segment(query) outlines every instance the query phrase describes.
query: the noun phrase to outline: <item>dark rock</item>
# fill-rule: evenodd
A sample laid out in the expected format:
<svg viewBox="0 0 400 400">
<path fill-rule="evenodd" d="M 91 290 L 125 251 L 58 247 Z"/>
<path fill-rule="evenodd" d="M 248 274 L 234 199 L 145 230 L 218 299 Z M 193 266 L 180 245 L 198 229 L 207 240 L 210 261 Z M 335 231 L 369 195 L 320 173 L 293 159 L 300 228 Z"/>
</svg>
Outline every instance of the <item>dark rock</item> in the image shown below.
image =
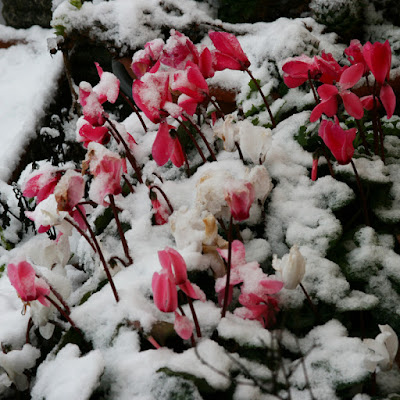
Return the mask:
<svg viewBox="0 0 400 400">
<path fill-rule="evenodd" d="M 16 28 L 28 28 L 34 25 L 38 25 L 46 28 L 50 28 L 50 23 L 52 16 L 52 0 L 3 0 L 3 5 L 2 14 L 7 25 Z"/>
</svg>

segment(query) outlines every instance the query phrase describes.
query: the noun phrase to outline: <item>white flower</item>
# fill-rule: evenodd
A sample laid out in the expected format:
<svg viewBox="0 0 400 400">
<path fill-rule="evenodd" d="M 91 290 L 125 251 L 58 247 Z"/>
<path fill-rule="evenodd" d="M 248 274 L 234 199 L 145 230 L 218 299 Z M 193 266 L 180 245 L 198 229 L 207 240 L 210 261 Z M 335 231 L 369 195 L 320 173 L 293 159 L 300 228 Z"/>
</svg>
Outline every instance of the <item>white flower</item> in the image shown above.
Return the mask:
<svg viewBox="0 0 400 400">
<path fill-rule="evenodd" d="M 27 211 L 25 213 L 27 217 L 34 221 L 37 229 L 41 226 L 51 226 L 60 225 L 68 214 L 68 212 L 62 211 L 57 210 L 58 205 L 54 194 L 52 194 L 37 205 L 34 211 L 31 212 Z"/>
<path fill-rule="evenodd" d="M 276 276 L 284 282 L 284 288 L 292 290 L 296 288 L 303 278 L 305 273 L 305 260 L 301 253 L 295 244 L 290 250 L 289 254 L 286 254 L 280 261 L 275 254 L 272 264 L 273 267 L 277 272 Z"/>
<path fill-rule="evenodd" d="M 398 338 L 394 330 L 388 325 L 378 325 L 381 332 L 375 339 L 364 339 L 363 341 L 371 353 L 364 359 L 364 365 L 369 372 L 374 372 L 378 366 L 383 372 L 391 369 L 398 350 Z"/>
<path fill-rule="evenodd" d="M 231 114 L 224 117 L 225 118 L 222 124 L 214 128 L 214 132 L 216 136 L 222 139 L 224 143 L 224 149 L 227 151 L 232 152 L 236 150 L 236 144 L 239 140 L 239 124 L 233 122 L 235 117 Z"/>
<path fill-rule="evenodd" d="M 272 144 L 272 133 L 271 129 L 268 129 L 261 126 L 256 126 L 247 120 L 238 122 L 240 143 L 240 147 L 242 151 L 245 158 L 249 158 L 254 164 L 264 163 L 266 155 Z"/>
</svg>

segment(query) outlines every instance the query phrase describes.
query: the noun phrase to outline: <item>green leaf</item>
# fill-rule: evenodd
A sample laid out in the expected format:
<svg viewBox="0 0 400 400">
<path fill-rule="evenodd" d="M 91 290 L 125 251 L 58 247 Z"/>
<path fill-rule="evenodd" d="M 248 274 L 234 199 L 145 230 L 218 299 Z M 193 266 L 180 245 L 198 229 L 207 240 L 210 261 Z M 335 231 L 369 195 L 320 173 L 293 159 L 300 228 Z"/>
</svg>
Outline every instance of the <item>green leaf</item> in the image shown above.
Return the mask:
<svg viewBox="0 0 400 400">
<path fill-rule="evenodd" d="M 57 25 L 53 28 L 55 28 L 55 32 L 56 36 L 65 36 L 65 33 L 66 27 L 62 25 Z"/>
<path fill-rule="evenodd" d="M 82 5 L 82 4 L 81 0 L 70 0 L 70 4 L 78 9 L 81 9 Z"/>
</svg>

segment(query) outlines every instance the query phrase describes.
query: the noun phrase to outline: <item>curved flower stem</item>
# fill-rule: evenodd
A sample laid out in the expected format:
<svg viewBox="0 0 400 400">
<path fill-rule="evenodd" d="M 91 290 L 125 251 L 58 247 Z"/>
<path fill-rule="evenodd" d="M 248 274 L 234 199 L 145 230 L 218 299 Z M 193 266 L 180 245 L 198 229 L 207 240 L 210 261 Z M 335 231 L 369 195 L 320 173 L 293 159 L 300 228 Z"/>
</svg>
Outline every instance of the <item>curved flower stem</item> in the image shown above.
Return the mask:
<svg viewBox="0 0 400 400">
<path fill-rule="evenodd" d="M 189 137 L 192 141 L 200 155 L 204 163 L 208 161 L 207 160 L 202 150 L 199 146 L 196 140 L 190 131 L 182 121 L 181 121 L 177 118 L 175 118 L 183 129 L 185 130 Z"/>
<path fill-rule="evenodd" d="M 108 117 L 104 112 L 103 116 L 106 121 L 107 121 L 111 128 L 111 132 L 116 140 L 121 142 L 124 147 L 126 157 L 130 163 L 136 174 L 139 182 L 143 183 L 141 170 L 130 150 L 127 144 L 121 135 L 118 131 L 114 124 Z"/>
<path fill-rule="evenodd" d="M 114 197 L 115 196 L 111 194 L 109 195 L 111 207 L 113 212 L 117 227 L 119 235 L 121 240 L 125 255 L 130 265 L 133 263 L 132 257 L 130 255 L 129 249 L 121 224 L 118 216 L 118 212 L 116 208 Z"/>
<path fill-rule="evenodd" d="M 127 185 L 128 186 L 131 193 L 135 193 L 133 192 L 135 191 L 133 186 L 128 179 L 125 174 L 122 174 L 122 177 L 124 181 Z"/>
<path fill-rule="evenodd" d="M 216 161 L 216 157 L 214 152 L 211 147 L 209 143 L 200 129 L 192 120 L 189 115 L 184 115 L 187 120 L 188 120 L 198 133 L 202 139 L 210 153 L 211 156 L 214 161 Z"/>
<path fill-rule="evenodd" d="M 210 101 L 222 118 L 225 118 L 225 114 L 224 113 L 216 101 L 207 93 L 203 92 L 208 100 Z"/>
<path fill-rule="evenodd" d="M 363 145 L 365 149 L 367 155 L 370 155 L 370 150 L 369 152 L 368 146 L 365 135 L 364 131 L 362 128 L 361 124 L 359 120 L 355 119 L 356 124 L 362 140 Z"/>
<path fill-rule="evenodd" d="M 243 154 L 240 147 L 238 142 L 235 142 L 235 145 L 238 151 L 239 155 L 240 158 L 243 163 L 244 161 L 244 159 Z"/>
<path fill-rule="evenodd" d="M 232 232 L 233 218 L 231 214 L 230 221 L 228 235 L 228 255 L 227 268 L 226 281 L 223 306 L 221 314 L 221 318 L 224 318 L 227 310 L 229 297 L 230 289 L 230 277 L 231 269 L 232 247 Z"/>
<path fill-rule="evenodd" d="M 377 120 L 377 124 L 380 140 L 381 159 L 383 162 L 385 165 L 385 161 L 384 144 L 384 135 L 380 118 L 378 116 Z"/>
<path fill-rule="evenodd" d="M 96 248 L 88 236 L 79 226 L 79 225 L 74 222 L 74 221 L 67 217 L 65 217 L 64 220 L 66 221 L 76 229 L 86 240 L 90 245 L 95 253 L 97 252 Z"/>
<path fill-rule="evenodd" d="M 126 102 L 133 110 L 136 114 L 143 128 L 146 133 L 148 132 L 148 130 L 147 126 L 146 126 L 138 108 L 137 107 L 121 90 L 119 93 L 121 96 Z"/>
<path fill-rule="evenodd" d="M 323 143 L 322 149 L 325 158 L 327 162 L 328 167 L 331 177 L 334 178 L 335 176 L 332 165 L 330 161 L 329 157 L 327 153 L 326 145 L 324 144 Z"/>
<path fill-rule="evenodd" d="M 152 184 L 149 187 L 150 190 L 155 189 L 157 189 L 163 197 L 165 200 L 172 214 L 174 211 L 174 210 L 168 198 L 165 193 L 158 185 Z"/>
<path fill-rule="evenodd" d="M 127 264 L 124 260 L 117 256 L 114 256 L 109 259 L 109 264 L 115 260 L 117 260 L 121 262 L 122 265 L 123 263 L 124 267 L 126 267 L 130 264 Z"/>
<path fill-rule="evenodd" d="M 313 83 L 311 78 L 311 74 L 309 70 L 308 73 L 308 81 L 311 87 L 312 92 L 315 100 L 318 105 L 320 102 L 320 100 L 318 96 Z"/>
<path fill-rule="evenodd" d="M 355 174 L 356 179 L 357 183 L 359 189 L 362 202 L 362 206 L 363 210 L 365 223 L 367 226 L 371 226 L 370 223 L 367 207 L 367 204 L 365 194 L 363 190 L 361 182 L 357 171 L 353 160 L 349 161 L 351 162 L 352 167 Z"/>
<path fill-rule="evenodd" d="M 33 325 L 33 321 L 31 317 L 30 317 L 28 321 L 26 332 L 26 344 L 30 344 L 30 339 L 29 334 L 31 329 Z"/>
<path fill-rule="evenodd" d="M 108 280 L 111 286 L 116 302 L 119 302 L 119 297 L 109 270 L 103 254 L 101 250 L 100 246 L 92 229 L 86 217 L 82 211 L 78 208 L 77 209 L 85 223 L 87 227 L 91 237 L 99 255 L 102 264 L 106 274 Z"/>
<path fill-rule="evenodd" d="M 262 98 L 266 107 L 272 123 L 273 128 L 277 127 L 276 126 L 276 123 L 270 108 L 268 103 L 264 95 L 258 82 L 254 77 L 251 72 L 248 68 L 245 68 L 246 73 L 247 72 L 259 91 Z"/>
<path fill-rule="evenodd" d="M 80 329 L 76 327 L 75 323 L 73 321 L 65 311 L 50 297 L 46 295 L 45 297 L 60 313 L 70 324 L 77 332 L 82 333 Z"/>
<path fill-rule="evenodd" d="M 202 336 L 199 323 L 198 320 L 197 315 L 194 308 L 192 299 L 188 296 L 186 295 L 189 306 L 193 317 L 194 325 L 195 323 L 196 334 L 198 338 L 201 338 Z"/>
<path fill-rule="evenodd" d="M 312 310 L 316 318 L 319 319 L 319 314 L 317 309 L 311 299 L 308 293 L 301 282 L 300 281 L 299 285 L 301 288 Z"/>
</svg>

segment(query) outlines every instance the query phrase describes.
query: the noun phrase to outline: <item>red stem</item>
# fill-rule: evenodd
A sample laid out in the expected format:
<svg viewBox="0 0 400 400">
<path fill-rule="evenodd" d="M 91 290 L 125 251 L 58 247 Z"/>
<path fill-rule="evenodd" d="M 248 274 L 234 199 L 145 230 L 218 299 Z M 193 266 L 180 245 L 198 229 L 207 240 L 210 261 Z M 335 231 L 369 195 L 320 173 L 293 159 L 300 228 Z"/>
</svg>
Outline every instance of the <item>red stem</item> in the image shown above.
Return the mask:
<svg viewBox="0 0 400 400">
<path fill-rule="evenodd" d="M 69 316 L 69 315 L 65 313 L 65 312 L 51 297 L 47 296 L 44 297 L 54 305 L 54 306 L 60 313 L 70 324 L 74 329 L 80 333 L 82 333 L 79 328 L 77 328 L 75 324 Z"/>
<path fill-rule="evenodd" d="M 92 229 L 86 217 L 83 213 L 78 207 L 77 209 L 85 223 L 87 227 L 94 244 L 95 244 L 98 253 L 102 264 L 106 274 L 108 280 L 111 286 L 116 302 L 119 302 L 119 297 L 109 270 L 103 254 L 101 250 L 100 246 Z"/>
<path fill-rule="evenodd" d="M 118 216 L 118 212 L 116 208 L 115 203 L 114 196 L 110 194 L 109 196 L 110 200 L 111 207 L 113 212 L 117 227 L 119 235 L 121 240 L 125 255 L 128 260 L 129 264 L 133 263 L 132 257 L 130 256 L 129 247 L 128 247 L 126 239 Z"/>
<path fill-rule="evenodd" d="M 113 123 L 107 116 L 104 112 L 103 116 L 105 119 L 109 124 L 111 128 L 111 132 L 116 140 L 118 139 L 122 144 L 124 146 L 126 158 L 127 158 L 135 172 L 140 183 L 143 183 L 141 170 L 130 150 L 127 144 L 121 135 L 118 131 Z"/>
<path fill-rule="evenodd" d="M 195 324 L 196 334 L 198 338 L 202 337 L 202 336 L 199 323 L 198 320 L 197 315 L 194 308 L 192 299 L 188 296 L 186 296 L 193 318 L 194 324 Z"/>
<path fill-rule="evenodd" d="M 245 68 L 245 70 L 253 81 L 257 88 L 259 92 L 260 93 L 269 114 L 272 124 L 273 128 L 277 127 L 276 126 L 276 123 L 270 108 L 266 99 L 262 91 L 260 86 L 257 81 L 254 77 L 251 72 L 248 68 Z"/>
<path fill-rule="evenodd" d="M 227 268 L 226 281 L 224 298 L 223 309 L 222 307 L 221 317 L 224 318 L 227 310 L 230 288 L 230 277 L 231 269 L 232 247 L 232 230 L 233 218 L 231 214 L 230 221 L 230 222 L 228 234 L 228 255 Z"/>
<path fill-rule="evenodd" d="M 133 102 L 121 91 L 119 93 L 127 103 L 133 110 L 136 114 L 145 132 L 149 131 L 148 130 L 141 115 L 140 114 L 139 110 Z"/>
</svg>

